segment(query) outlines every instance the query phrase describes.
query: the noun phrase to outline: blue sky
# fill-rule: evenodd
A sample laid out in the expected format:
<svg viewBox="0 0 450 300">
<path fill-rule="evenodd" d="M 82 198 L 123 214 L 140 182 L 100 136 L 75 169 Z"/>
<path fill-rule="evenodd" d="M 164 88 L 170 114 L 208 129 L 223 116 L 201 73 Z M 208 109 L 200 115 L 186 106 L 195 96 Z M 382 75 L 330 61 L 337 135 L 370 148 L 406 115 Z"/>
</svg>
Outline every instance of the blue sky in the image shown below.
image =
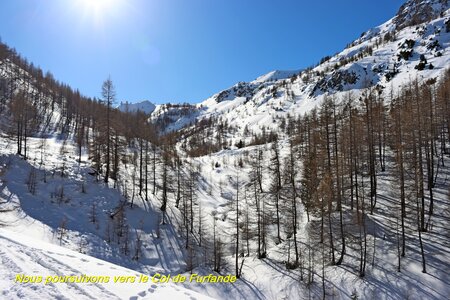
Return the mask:
<svg viewBox="0 0 450 300">
<path fill-rule="evenodd" d="M 311 1 L 295 0 L 265 1 L 243 0 L 0 0 L 0 36 L 3 42 L 14 48 L 23 56 L 46 71 L 51 71 L 57 79 L 79 89 L 84 95 L 99 98 L 102 82 L 110 75 L 116 87 L 118 99 L 133 102 L 147 99 L 156 103 L 173 102 L 200 102 L 215 93 L 240 81 L 249 81 L 274 69 L 289 70 L 302 68 L 315 64 L 323 56 L 333 54 L 341 50 L 364 31 L 380 24 L 392 17 L 404 1 L 398 0 L 359 1 L 355 0 L 331 0 Z"/>
</svg>

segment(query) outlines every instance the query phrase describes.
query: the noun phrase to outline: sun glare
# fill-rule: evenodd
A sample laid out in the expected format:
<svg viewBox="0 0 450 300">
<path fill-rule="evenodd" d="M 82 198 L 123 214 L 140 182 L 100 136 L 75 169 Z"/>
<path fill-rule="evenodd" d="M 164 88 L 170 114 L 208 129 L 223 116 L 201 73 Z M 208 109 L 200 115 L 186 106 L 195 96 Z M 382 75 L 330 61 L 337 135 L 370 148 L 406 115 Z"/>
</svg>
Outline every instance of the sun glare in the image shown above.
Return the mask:
<svg viewBox="0 0 450 300">
<path fill-rule="evenodd" d="M 85 19 L 90 19 L 96 23 L 97 25 L 103 22 L 104 19 L 119 12 L 121 8 L 120 8 L 122 0 L 76 0 L 75 3 L 77 7 L 77 10 L 82 12 Z"/>
<path fill-rule="evenodd" d="M 103 10 L 108 9 L 109 6 L 114 4 L 115 1 L 113 0 L 81 0 L 82 4 L 86 10 L 95 11 L 99 11 Z"/>
</svg>

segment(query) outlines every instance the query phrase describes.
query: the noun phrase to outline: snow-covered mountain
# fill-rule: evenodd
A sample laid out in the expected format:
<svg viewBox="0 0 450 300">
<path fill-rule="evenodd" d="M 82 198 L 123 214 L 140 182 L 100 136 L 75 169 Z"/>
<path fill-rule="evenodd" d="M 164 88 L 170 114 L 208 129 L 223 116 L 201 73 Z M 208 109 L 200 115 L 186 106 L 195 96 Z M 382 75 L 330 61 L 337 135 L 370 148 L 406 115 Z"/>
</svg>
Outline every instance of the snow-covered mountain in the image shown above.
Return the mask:
<svg viewBox="0 0 450 300">
<path fill-rule="evenodd" d="M 182 104 L 165 104 L 157 105 L 154 111 L 150 116 L 149 121 L 156 125 L 160 129 L 161 133 L 167 133 L 171 132 L 176 131 L 187 126 L 193 125 L 200 114 L 200 111 L 197 106 L 186 103 Z"/>
<path fill-rule="evenodd" d="M 118 107 L 119 110 L 123 112 L 135 112 L 139 111 L 142 112 L 146 114 L 150 114 L 155 110 L 156 106 L 156 105 L 151 102 L 147 100 L 142 101 L 134 103 L 130 103 L 126 101 L 125 102 L 121 102 L 119 106 Z"/>
<path fill-rule="evenodd" d="M 336 55 L 323 58 L 319 65 L 299 71 L 272 71 L 250 82 L 241 82 L 210 97 L 197 105 L 189 119 L 200 119 L 214 117 L 225 119 L 243 130 L 246 125 L 254 128 L 256 132 L 261 127 L 275 128 L 279 125 L 276 120 L 281 116 L 303 114 L 320 104 L 326 95 L 340 99 L 350 91 L 356 96 L 367 88 L 376 88 L 388 96 L 392 87 L 397 89 L 415 79 L 421 81 L 440 77 L 450 66 L 450 14 L 448 0 L 410 0 L 401 6 L 396 16 L 384 23 L 367 31 Z M 172 123 L 180 123 L 180 120 L 171 116 Z M 163 118 L 164 111 L 158 113 L 159 118 Z M 188 121 L 181 124 L 189 125 Z"/>
</svg>

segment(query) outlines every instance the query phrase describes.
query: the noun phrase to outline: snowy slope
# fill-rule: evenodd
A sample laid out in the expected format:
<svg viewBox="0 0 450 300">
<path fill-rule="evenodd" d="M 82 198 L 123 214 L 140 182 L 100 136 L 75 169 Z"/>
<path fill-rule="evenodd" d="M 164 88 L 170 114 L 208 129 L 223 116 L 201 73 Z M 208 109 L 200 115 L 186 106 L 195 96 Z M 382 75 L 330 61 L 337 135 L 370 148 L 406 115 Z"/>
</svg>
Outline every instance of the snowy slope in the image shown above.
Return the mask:
<svg viewBox="0 0 450 300">
<path fill-rule="evenodd" d="M 275 70 L 259 77 L 252 82 L 257 83 L 268 81 L 274 81 L 283 79 L 287 79 L 291 77 L 300 73 L 301 73 L 301 70 L 289 70 L 291 71 L 285 70 Z"/>
<path fill-rule="evenodd" d="M 199 117 L 202 110 L 202 108 L 198 108 L 197 106 L 185 103 L 183 104 L 172 104 L 167 104 L 157 105 L 150 117 L 149 120 L 153 123 L 160 129 L 161 133 L 166 133 L 176 131 L 182 128 L 193 125 L 198 117 Z"/>
<path fill-rule="evenodd" d="M 417 233 L 415 229 L 414 207 L 408 207 L 408 213 L 412 224 L 407 231 L 408 247 L 407 256 L 402 259 L 402 272 L 397 272 L 397 240 L 396 233 L 398 190 L 392 180 L 396 167 L 393 161 L 389 163 L 385 172 L 379 175 L 378 213 L 368 216 L 368 266 L 365 278 L 358 277 L 359 260 L 359 245 L 351 230 L 355 215 L 348 210 L 345 220 L 348 237 L 347 250 L 343 265 L 337 266 L 326 265 L 325 276 L 327 282 L 327 299 L 349 299 L 354 292 L 359 299 L 447 299 L 450 292 L 450 251 L 450 237 L 448 229 L 450 217 L 448 188 L 450 157 L 446 157 L 442 176 L 436 184 L 435 195 L 437 204 L 432 233 L 422 236 L 427 257 L 427 274 L 422 273 L 420 252 Z M 255 238 L 250 243 L 250 257 L 244 257 L 243 280 L 254 286 L 252 298 L 269 299 L 321 299 L 321 251 L 323 244 L 316 242 L 309 249 L 307 236 L 318 234 L 320 228 L 314 227 L 313 222 L 306 222 L 307 216 L 302 206 L 299 210 L 299 229 L 298 238 L 305 268 L 310 254 L 316 261 L 316 284 L 307 285 L 305 280 L 300 282 L 301 272 L 306 279 L 306 270 L 287 270 L 285 264 L 288 249 L 293 253 L 292 246 L 288 241 L 278 244 L 275 238 L 275 227 L 270 227 L 273 237 L 268 240 L 268 258 L 258 259 L 255 254 L 257 247 Z M 263 152 L 265 171 L 268 172 L 268 159 L 271 155 L 270 146 L 263 145 L 246 147 L 238 150 L 224 150 L 210 155 L 192 159 L 193 166 L 202 166 L 201 180 L 205 185 L 199 192 L 204 216 L 217 218 L 217 233 L 225 242 L 229 265 L 233 267 L 234 259 L 233 253 L 236 214 L 233 207 L 236 190 L 234 183 L 238 175 L 242 188 L 249 182 L 250 164 L 246 161 L 243 168 L 236 167 L 238 160 L 247 155 L 252 155 L 260 148 Z M 254 223 L 256 219 L 252 190 L 241 193 L 241 222 L 245 222 L 246 211 L 250 211 L 250 218 Z M 224 296 L 213 288 L 194 286 L 194 290 L 221 298 Z M 268 190 L 271 183 L 270 174 L 264 174 L 264 189 Z M 283 156 L 286 156 L 288 149 L 287 141 L 281 141 L 280 148 Z M 210 167 L 218 162 L 220 166 Z M 241 249 L 247 248 L 242 244 Z"/>
<path fill-rule="evenodd" d="M 122 247 L 123 242 L 117 238 L 113 232 L 117 221 L 109 216 L 119 208 L 124 198 L 119 189 L 106 186 L 92 176 L 87 155 L 83 155 L 81 164 L 77 163 L 74 145 L 54 138 L 46 139 L 34 138 L 29 140 L 30 153 L 29 160 L 25 161 L 14 155 L 14 147 L 6 140 L 0 137 L 0 205 L 0 209 L 15 208 L 14 211 L 0 214 L 0 222 L 8 224 L 9 230 L 38 238 L 46 242 L 62 245 L 73 250 L 81 251 L 92 256 L 144 272 L 154 272 L 175 273 L 185 270 L 184 253 L 178 242 L 178 238 L 172 224 L 159 227 L 159 214 L 155 206 L 159 202 L 149 203 L 140 198 L 136 199 L 133 207 L 125 206 L 124 211 L 124 219 L 128 229 L 127 237 L 129 244 L 128 255 L 124 255 Z M 141 251 L 139 261 L 132 260 L 137 234 L 142 238 Z M 35 192 L 31 193 L 28 187 L 30 174 L 34 174 L 36 182 Z M 66 230 L 62 239 L 58 239 L 58 233 L 63 222 Z M 124 175 L 131 177 L 131 169 L 123 169 Z M 46 151 L 38 150 L 43 143 Z M 91 220 L 95 213 L 95 223 Z"/>
<path fill-rule="evenodd" d="M 83 155 L 83 163 L 77 164 L 73 145 L 54 138 L 47 139 L 33 138 L 29 140 L 30 154 L 29 160 L 25 161 L 13 155 L 14 147 L 5 138 L 0 138 L 0 259 L 2 263 L 0 270 L 0 291 L 4 292 L 0 298 L 11 299 L 106 299 L 156 299 L 168 299 L 204 299 L 189 290 L 195 290 L 201 294 L 216 298 L 250 299 L 257 297 L 264 299 L 278 299 L 271 291 L 270 278 L 279 278 L 278 274 L 257 260 L 250 264 L 264 270 L 264 276 L 244 278 L 233 284 L 209 284 L 189 283 L 165 286 L 149 284 L 111 284 L 107 285 L 59 284 L 49 285 L 17 284 L 12 281 L 18 273 L 33 275 L 104 275 L 113 276 L 124 275 L 137 276 L 141 273 L 150 276 L 156 273 L 176 275 L 181 273 L 187 276 L 184 246 L 175 226 L 179 212 L 170 202 L 168 224 L 161 226 L 157 210 L 158 200 L 152 197 L 150 203 L 137 199 L 132 208 L 126 206 L 126 220 L 129 230 L 129 255 L 124 254 L 121 247 L 111 235 L 112 242 L 106 242 L 108 229 L 114 227 L 110 217 L 122 197 L 117 189 L 109 188 L 88 173 L 90 169 L 86 165 L 87 156 Z M 142 245 L 139 261 L 132 260 L 137 232 L 141 235 Z M 36 171 L 37 186 L 34 194 L 28 190 L 27 183 L 32 170 Z M 217 201 L 201 193 L 206 212 L 215 209 Z M 64 195 L 60 202 L 54 192 L 64 187 Z M 90 221 L 94 202 L 96 206 L 96 223 Z M 194 271 L 207 276 L 211 270 L 199 268 Z M 285 281 L 289 285 L 293 285 L 300 292 L 301 287 L 294 281 Z M 38 150 L 45 140 L 45 154 Z M 223 223 L 224 231 L 230 230 L 228 223 Z M 65 224 L 64 234 L 60 236 L 63 220 Z M 246 274 L 250 275 L 252 271 L 246 266 Z M 46 164 L 40 164 L 42 154 Z M 226 199 L 219 198 L 222 204 L 226 204 Z M 233 273 L 224 269 L 222 274 Z M 60 174 L 64 164 L 64 177 Z M 252 283 L 264 279 L 256 286 Z M 81 189 L 84 182 L 85 194 Z M 133 187 L 127 186 L 130 193 Z M 228 214 L 224 209 L 223 216 Z"/>
<path fill-rule="evenodd" d="M 1 263 L 0 274 L 0 298 L 5 299 L 115 299 L 131 299 L 135 300 L 142 299 L 211 299 L 211 298 L 189 290 L 174 283 L 154 283 L 150 281 L 146 283 L 139 283 L 138 280 L 141 275 L 153 276 L 155 274 L 144 274 L 125 268 L 55 245 L 4 229 L 0 229 L 0 259 Z M 109 283 L 51 283 L 44 284 L 49 275 L 53 278 L 57 276 L 110 276 Z M 25 283 L 15 282 L 16 276 L 22 274 L 28 276 L 42 276 L 43 283 Z M 115 276 L 125 276 L 134 278 L 135 282 L 121 283 L 114 282 Z"/>
<path fill-rule="evenodd" d="M 101 272 L 105 275 L 113 276 L 110 270 L 125 270 L 125 275 L 131 273 L 130 269 L 149 275 L 156 273 L 176 275 L 185 271 L 184 253 L 172 224 L 160 225 L 157 209 L 153 206 L 157 203 L 140 202 L 124 208 L 124 220 L 127 227 L 126 240 L 119 240 L 113 231 L 117 223 L 111 216 L 123 199 L 118 189 L 110 188 L 99 182 L 91 175 L 87 155 L 83 155 L 81 165 L 76 161 L 75 148 L 70 144 L 56 138 L 30 138 L 29 143 L 30 153 L 28 162 L 14 155 L 14 148 L 5 137 L 0 137 L 0 227 L 3 231 L 0 235 L 0 258 L 7 268 L 0 267 L 0 291 L 13 291 L 14 294 L 4 294 L 3 299 L 14 299 L 22 297 L 29 299 L 42 299 L 39 293 L 43 293 L 47 299 L 81 299 L 95 299 L 116 298 L 121 299 L 141 296 L 152 293 L 154 289 L 149 286 L 97 287 L 65 286 L 45 287 L 46 292 L 33 285 L 18 286 L 13 284 L 12 280 L 17 272 L 31 273 L 33 271 L 44 273 L 46 268 L 51 276 L 58 271 L 84 274 Z M 136 239 L 138 235 L 141 239 L 139 257 L 134 259 L 137 244 Z M 30 191 L 28 183 L 31 179 L 36 181 L 35 192 Z M 166 297 L 171 289 L 162 290 L 161 297 Z M 61 253 L 53 257 L 48 254 L 48 249 L 55 253 Z M 175 292 L 174 296 L 192 295 L 185 291 L 179 295 Z M 77 257 L 73 261 L 74 265 L 65 257 Z M 127 253 L 123 250 L 124 243 L 128 244 Z M 91 221 L 95 214 L 95 222 Z M 75 251 L 83 254 L 76 255 Z"/>
</svg>

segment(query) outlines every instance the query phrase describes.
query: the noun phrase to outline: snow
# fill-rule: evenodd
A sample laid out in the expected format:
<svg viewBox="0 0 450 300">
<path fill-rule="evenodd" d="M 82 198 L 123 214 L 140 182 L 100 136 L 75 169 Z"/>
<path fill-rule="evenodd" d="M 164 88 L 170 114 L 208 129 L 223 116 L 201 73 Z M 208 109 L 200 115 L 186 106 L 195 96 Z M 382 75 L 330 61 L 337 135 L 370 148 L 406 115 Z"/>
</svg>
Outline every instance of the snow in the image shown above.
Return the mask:
<svg viewBox="0 0 450 300">
<path fill-rule="evenodd" d="M 202 109 L 203 108 L 188 104 L 163 104 L 161 105 L 157 105 L 155 109 L 150 116 L 149 121 L 156 124 L 163 123 L 163 128 L 160 133 L 169 133 L 194 124 Z"/>
<path fill-rule="evenodd" d="M 144 113 L 148 115 L 152 113 L 156 108 L 156 105 L 147 100 L 143 100 L 145 101 L 133 103 L 123 102 L 118 106 L 118 109 L 123 112 L 135 112 L 139 111 Z"/>
<path fill-rule="evenodd" d="M 156 273 L 176 275 L 185 271 L 183 253 L 175 254 L 175 250 L 180 248 L 179 237 L 170 225 L 161 226 L 161 238 L 156 237 L 156 198 L 146 204 L 137 202 L 135 208 L 126 210 L 131 229 L 139 229 L 140 218 L 145 220 L 142 229 L 145 239 L 143 256 L 138 264 L 120 253 L 114 244 L 109 245 L 104 240 L 103 230 L 108 218 L 108 212 L 115 207 L 121 195 L 115 190 L 96 182 L 95 178 L 84 178 L 87 194 L 80 193 L 79 189 L 84 167 L 76 162 L 71 144 L 66 144 L 66 153 L 60 151 L 62 142 L 54 138 L 46 139 L 46 164 L 41 167 L 47 171 L 47 184 L 42 183 L 41 172 L 36 194 L 32 195 L 26 189 L 26 178 L 32 165 L 39 166 L 40 151 L 34 151 L 28 162 L 9 154 L 13 149 L 4 139 L 0 139 L 3 155 L 0 160 L 0 205 L 1 209 L 14 208 L 11 212 L 2 213 L 1 221 L 8 224 L 0 229 L 0 257 L 2 264 L 0 271 L 0 289 L 4 299 L 51 299 L 55 298 L 70 299 L 163 299 L 167 297 L 179 299 L 207 299 L 211 297 L 222 299 L 299 299 L 318 298 L 321 294 L 321 284 L 315 284 L 308 288 L 305 283 L 299 281 L 300 275 L 299 270 L 286 270 L 284 263 L 287 243 L 277 245 L 275 241 L 269 240 L 268 251 L 270 257 L 260 260 L 253 256 L 244 258 L 243 278 L 234 284 L 152 283 L 139 283 L 77 284 L 55 283 L 49 285 L 13 283 L 17 274 L 49 276 L 75 275 L 136 276 L 144 275 L 151 276 Z M 390 175 L 394 166 L 389 164 L 386 173 L 378 178 L 380 187 L 386 187 L 380 192 L 377 213 L 373 216 L 368 216 L 368 244 L 372 245 L 375 234 L 377 251 L 374 267 L 367 267 L 366 279 L 362 279 L 357 276 L 356 248 L 350 244 L 343 266 L 327 266 L 325 274 L 329 296 L 349 297 L 356 289 L 360 298 L 396 299 L 408 296 L 412 299 L 444 299 L 450 292 L 450 278 L 447 272 L 450 268 L 450 242 L 447 231 L 450 201 L 446 196 L 447 180 L 445 176 L 438 182 L 435 190 L 436 212 L 433 232 L 423 236 L 427 258 L 427 274 L 421 273 L 420 255 L 416 247 L 416 232 L 408 232 L 408 256 L 402 260 L 402 273 L 396 272 L 396 238 L 392 228 L 395 224 L 395 209 L 391 206 L 396 196 L 396 189 L 392 185 Z M 233 183 L 237 174 L 243 185 L 248 179 L 244 174 L 249 172 L 247 163 L 242 170 L 234 165 L 241 156 L 256 151 L 261 146 L 253 146 L 240 149 L 224 150 L 209 156 L 192 159 L 191 164 L 200 166 L 201 188 L 197 196 L 202 204 L 204 216 L 216 215 L 218 222 L 218 233 L 227 245 L 227 253 L 233 252 L 233 244 L 229 244 L 233 236 L 235 214 L 229 204 L 236 192 Z M 64 187 L 71 199 L 68 203 L 58 204 L 47 196 L 60 184 Z M 307 255 L 305 235 L 307 217 L 301 212 L 299 233 L 303 255 Z M 99 210 L 98 216 L 100 229 L 88 221 L 89 210 L 93 202 L 97 203 Z M 67 217 L 67 233 L 61 242 L 58 238 L 58 229 L 62 216 Z M 57 172 L 52 178 L 52 170 L 63 162 L 64 156 L 66 175 L 62 179 Z M 320 265 L 316 265 L 316 283 L 321 281 Z M 313 251 L 316 259 L 320 258 L 320 245 L 316 245 Z M 29 147 L 37 147 L 42 142 L 38 139 L 32 139 Z M 287 145 L 284 141 L 280 145 L 282 155 L 286 155 Z M 265 158 L 270 155 L 269 145 L 263 148 Z M 207 270 L 198 267 L 195 272 L 208 275 Z M 171 211 L 169 218 L 176 218 L 177 212 Z M 232 256 L 227 256 L 228 265 L 232 265 Z M 206 223 L 210 225 L 211 217 L 206 217 Z M 448 167 L 441 171 L 449 175 Z M 372 256 L 369 246 L 369 266 Z M 448 157 L 444 165 L 450 165 Z M 212 167 L 218 161 L 220 167 Z M 269 183 L 266 175 L 265 186 Z M 81 247 L 80 241 L 86 242 Z M 251 247 L 256 249 L 253 241 Z"/>
<path fill-rule="evenodd" d="M 282 79 L 286 79 L 300 73 L 302 71 L 300 70 L 289 70 L 291 71 L 283 70 L 275 70 L 259 77 L 252 82 L 255 83 L 261 83 L 267 81 L 276 81 Z"/>
<path fill-rule="evenodd" d="M 121 265 L 148 274 L 160 273 L 164 274 L 184 272 L 184 255 L 178 243 L 178 238 L 171 225 L 162 226 L 159 238 L 157 235 L 159 218 L 151 203 L 144 203 L 126 211 L 131 240 L 139 232 L 143 240 L 141 257 L 137 263 L 128 256 L 123 255 L 117 245 L 105 242 L 105 231 L 110 221 L 109 214 L 114 211 L 122 198 L 118 190 L 110 188 L 98 182 L 95 177 L 88 174 L 90 169 L 86 163 L 87 156 L 83 156 L 82 163 L 78 164 L 75 158 L 74 147 L 55 138 L 46 139 L 44 158 L 45 164 L 40 164 L 41 154 L 38 147 L 42 144 L 41 139 L 30 139 L 29 144 L 32 149 L 28 162 L 11 154 L 13 150 L 7 140 L 0 139 L 2 154 L 0 158 L 0 209 L 9 211 L 1 213 L 0 224 L 7 224 L 1 235 L 11 239 L 11 235 L 17 238 L 10 242 L 36 246 L 36 241 L 64 246 L 69 253 L 76 251 L 88 254 L 89 258 L 80 259 L 81 262 L 90 262 L 93 257 L 109 262 L 108 268 L 94 269 L 74 267 L 81 274 L 101 271 L 110 276 L 109 267 Z M 37 187 L 34 195 L 27 190 L 27 179 L 32 169 L 37 173 Z M 7 269 L 1 278 L 6 280 L 7 286 L 0 285 L 0 290 L 10 290 L 11 281 L 14 277 L 13 270 Z M 93 204 L 95 204 L 97 220 L 96 225 L 89 221 Z M 66 230 L 63 239 L 59 239 L 59 230 L 64 219 Z M 17 291 L 18 297 L 27 290 L 35 287 L 25 286 Z M 60 201 L 55 195 L 63 187 L 64 196 Z M 142 285 L 131 290 L 136 294 L 145 290 Z M 26 253 L 29 257 L 22 260 L 33 258 L 34 249 L 28 249 Z M 60 270 L 59 260 L 55 266 L 46 266 L 54 270 Z M 14 269 L 28 271 L 28 267 L 20 265 Z M 12 245 L 11 247 L 21 254 L 22 248 Z M 10 258 L 2 252 L 0 257 L 6 261 Z M 166 290 L 161 290 L 161 297 L 167 294 Z M 121 299 L 123 294 L 118 289 L 117 294 Z M 130 293 L 128 286 L 122 292 Z M 77 299 L 74 293 L 68 299 Z M 93 295 L 93 298 L 105 298 L 99 295 Z M 81 192 L 83 183 L 86 193 Z M 64 165 L 64 176 L 60 175 Z M 130 252 L 134 246 L 130 241 Z M 55 289 L 47 293 L 58 293 Z M 33 289 L 29 294 L 34 294 Z"/>
<path fill-rule="evenodd" d="M 445 299 L 450 293 L 450 262 L 448 226 L 449 215 L 448 180 L 449 170 L 447 166 L 435 187 L 436 202 L 439 206 L 434 217 L 433 233 L 422 234 L 427 260 L 427 274 L 422 273 L 420 252 L 418 248 L 417 231 L 413 230 L 415 219 L 415 211 L 414 202 L 408 205 L 408 213 L 411 223 L 407 235 L 407 255 L 401 262 L 402 268 L 401 272 L 397 272 L 397 242 L 395 234 L 395 227 L 398 209 L 393 204 L 398 205 L 398 189 L 392 181 L 392 175 L 395 171 L 395 164 L 389 163 L 385 173 L 381 173 L 378 178 L 379 191 L 377 209 L 374 215 L 367 215 L 369 248 L 368 265 L 365 278 L 361 279 L 358 275 L 358 264 L 359 246 L 348 237 L 347 252 L 342 266 L 326 266 L 325 275 L 327 283 L 327 295 L 339 298 L 349 298 L 355 290 L 361 299 L 401 299 L 405 298 L 416 299 Z M 250 172 L 249 165 L 245 164 L 243 169 L 236 167 L 236 161 L 247 153 L 252 154 L 259 146 L 254 146 L 236 150 L 225 150 L 208 156 L 195 158 L 193 164 L 202 166 L 202 176 L 210 186 L 200 191 L 202 204 L 206 215 L 215 215 L 218 220 L 218 229 L 221 237 L 227 237 L 230 244 L 230 254 L 233 250 L 233 236 L 235 217 L 234 210 L 227 204 L 228 194 L 232 200 L 236 192 L 232 184 L 238 175 L 243 187 L 248 180 L 245 175 Z M 300 282 L 300 270 L 287 270 L 283 263 L 286 259 L 287 243 L 277 245 L 274 240 L 270 240 L 268 250 L 269 258 L 261 260 L 253 256 L 244 259 L 243 278 L 259 291 L 251 297 L 261 297 L 265 299 L 309 299 L 309 292 L 314 299 L 321 297 L 321 287 L 319 283 L 309 288 L 304 282 Z M 301 211 L 299 236 L 303 258 L 308 254 L 306 235 L 308 228 L 305 212 Z M 316 267 L 316 282 L 321 282 L 321 243 L 313 244 L 312 254 L 320 261 Z M 345 222 L 350 237 L 353 216 L 348 214 Z M 270 145 L 262 147 L 266 160 L 264 164 L 267 169 L 267 159 L 270 155 Z M 287 152 L 287 143 L 281 143 L 283 157 Z M 270 184 L 269 175 L 265 175 L 265 187 Z M 216 162 L 221 163 L 219 168 L 210 167 Z M 447 156 L 444 165 L 449 166 L 450 160 Z M 251 248 L 255 251 L 257 245 L 251 244 Z M 247 209 L 245 204 L 241 204 L 243 210 Z M 197 286 L 195 290 L 202 291 Z M 372 246 L 376 247 L 375 253 Z"/>
<path fill-rule="evenodd" d="M 118 266 L 108 262 L 55 245 L 44 242 L 26 235 L 0 228 L 0 258 L 2 266 L 0 270 L 0 298 L 5 299 L 126 299 L 171 299 L 206 300 L 211 298 L 189 290 L 175 283 L 155 283 L 151 281 L 152 274 L 143 274 L 136 271 Z M 48 279 L 57 276 L 84 276 L 109 276 L 109 283 L 87 283 L 47 282 Z M 30 276 L 41 276 L 42 283 L 16 282 L 16 277 L 22 275 Z M 132 277 L 135 282 L 122 283 L 113 281 L 120 276 Z M 143 275 L 150 276 L 149 282 L 138 282 Z"/>
</svg>

